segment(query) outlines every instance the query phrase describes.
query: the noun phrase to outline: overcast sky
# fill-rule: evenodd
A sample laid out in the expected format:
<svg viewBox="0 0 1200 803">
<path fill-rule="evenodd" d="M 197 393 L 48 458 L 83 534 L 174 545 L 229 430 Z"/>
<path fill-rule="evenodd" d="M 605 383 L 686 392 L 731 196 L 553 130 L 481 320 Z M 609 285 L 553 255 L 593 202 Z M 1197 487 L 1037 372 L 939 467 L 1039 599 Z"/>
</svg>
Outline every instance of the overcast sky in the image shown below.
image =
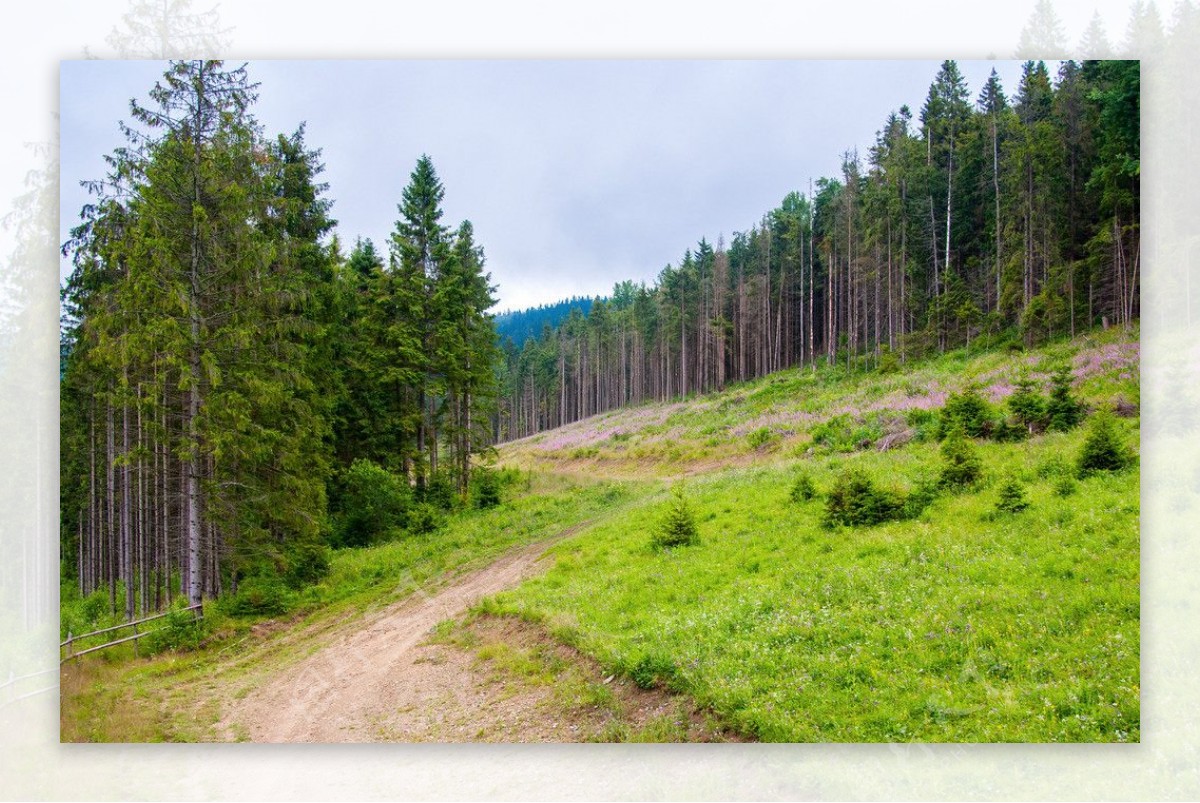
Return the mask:
<svg viewBox="0 0 1200 803">
<path fill-rule="evenodd" d="M 498 292 L 497 310 L 518 309 L 575 295 L 605 295 L 623 278 L 649 282 L 698 241 L 749 229 L 792 189 L 807 193 L 809 179 L 838 175 L 842 152 L 856 148 L 863 158 L 888 113 L 907 103 L 916 118 L 940 63 L 934 61 L 255 61 L 248 64 L 251 78 L 261 83 L 254 113 L 269 133 L 290 132 L 305 120 L 309 147 L 321 147 L 339 236 L 347 253 L 357 237 L 372 238 L 385 253 L 402 191 L 419 155 L 429 153 L 445 187 L 444 224 L 471 219 Z M 129 98 L 143 100 L 166 66 L 162 62 L 64 61 L 61 70 L 61 233 L 64 240 L 86 198 L 78 181 L 103 176 L 103 156 L 123 143 L 116 121 L 129 119 Z M 973 102 L 993 65 L 1011 97 L 1021 70 L 1018 61 L 959 61 Z"/>
</svg>

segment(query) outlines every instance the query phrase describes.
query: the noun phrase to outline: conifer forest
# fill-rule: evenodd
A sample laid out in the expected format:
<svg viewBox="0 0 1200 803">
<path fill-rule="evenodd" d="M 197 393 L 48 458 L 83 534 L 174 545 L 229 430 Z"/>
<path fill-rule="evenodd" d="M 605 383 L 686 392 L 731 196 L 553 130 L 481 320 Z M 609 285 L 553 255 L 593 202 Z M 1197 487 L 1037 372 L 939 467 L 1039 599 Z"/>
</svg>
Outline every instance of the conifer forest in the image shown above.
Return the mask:
<svg viewBox="0 0 1200 803">
<path fill-rule="evenodd" d="M 326 575 L 332 549 L 370 544 L 378 519 L 433 532 L 438 512 L 478 503 L 492 492 L 488 457 L 496 446 L 626 405 L 687 398 L 796 366 L 841 365 L 851 372 L 897 366 L 972 344 L 1032 346 L 1097 328 L 1129 326 L 1140 318 L 1139 62 L 1113 61 L 1024 62 L 1018 85 L 1004 88 L 996 72 L 977 93 L 968 87 L 954 60 L 941 63 L 920 109 L 885 110 L 869 152 L 842 153 L 840 175 L 806 179 L 748 229 L 712 240 L 706 232 L 652 282 L 622 281 L 607 298 L 563 301 L 506 321 L 516 337 L 497 335 L 494 284 L 471 222 L 443 219 L 444 186 L 430 156 L 421 156 L 396 194 L 395 226 L 386 244 L 335 236 L 335 201 L 323 179 L 322 151 L 304 131 L 266 132 L 255 116 L 258 88 L 247 69 L 216 61 L 176 61 L 131 113 L 124 146 L 112 152 L 63 251 L 74 269 L 64 284 L 61 338 L 61 548 L 63 580 L 85 596 L 101 591 L 126 618 L 235 593 L 251 577 L 303 588 Z"/>
</svg>

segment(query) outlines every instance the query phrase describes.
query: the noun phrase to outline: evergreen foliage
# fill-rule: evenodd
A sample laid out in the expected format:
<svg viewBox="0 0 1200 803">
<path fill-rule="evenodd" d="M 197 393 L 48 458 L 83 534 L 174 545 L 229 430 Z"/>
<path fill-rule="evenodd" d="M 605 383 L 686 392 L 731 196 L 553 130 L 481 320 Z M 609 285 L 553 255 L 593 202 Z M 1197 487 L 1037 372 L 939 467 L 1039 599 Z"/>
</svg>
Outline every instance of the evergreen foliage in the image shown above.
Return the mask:
<svg viewBox="0 0 1200 803">
<path fill-rule="evenodd" d="M 1074 428 L 1082 421 L 1085 411 L 1081 402 L 1072 393 L 1072 373 L 1069 366 L 1061 366 L 1052 373 L 1050 396 L 1046 406 L 1047 428 L 1053 431 L 1067 431 Z"/>
<path fill-rule="evenodd" d="M 988 436 L 991 432 L 993 425 L 993 412 L 991 406 L 982 396 L 978 386 L 972 383 L 959 393 L 951 393 L 941 413 L 941 429 L 943 437 L 956 428 L 960 429 L 968 438 L 980 438 Z"/>
<path fill-rule="evenodd" d="M 947 434 L 940 449 L 943 463 L 938 483 L 941 487 L 952 490 L 962 490 L 978 484 L 982 478 L 982 460 L 961 426 L 953 426 Z"/>
<path fill-rule="evenodd" d="M 796 476 L 790 491 L 790 499 L 796 503 L 802 503 L 810 501 L 817 497 L 818 493 L 815 483 L 809 473 L 804 471 L 799 471 Z"/>
<path fill-rule="evenodd" d="M 996 510 L 1001 513 L 1014 514 L 1020 512 L 1031 506 L 1024 487 L 1015 476 L 1008 475 L 1002 483 L 999 489 Z"/>
<path fill-rule="evenodd" d="M 1014 391 L 1007 401 L 1007 406 L 1018 424 L 1031 434 L 1042 431 L 1046 425 L 1046 400 L 1038 390 L 1033 380 L 1026 376 L 1018 380 Z"/>
<path fill-rule="evenodd" d="M 474 469 L 476 480 L 473 485 L 475 493 L 474 506 L 480 509 L 486 509 L 498 506 L 501 502 L 500 479 L 495 471 L 484 467 Z"/>
<path fill-rule="evenodd" d="M 672 490 L 672 497 L 666 514 L 652 540 L 653 546 L 659 549 L 666 549 L 698 543 L 699 536 L 695 518 L 681 485 L 676 485 Z"/>
<path fill-rule="evenodd" d="M 251 113 L 257 89 L 243 68 L 230 69 L 218 61 L 174 61 L 150 94 L 150 106 L 133 103 L 128 145 L 108 156 L 109 175 L 89 185 L 95 196 L 64 249 L 75 265 L 65 288 L 62 345 L 64 554 L 84 596 L 105 587 L 115 612 L 121 583 L 125 618 L 168 606 L 179 593 L 194 603 L 237 587 L 243 608 L 269 611 L 275 584 L 297 589 L 320 580 L 330 567 L 327 546 L 371 543 L 404 524 L 413 486 L 445 510 L 468 498 L 471 456 L 490 448 L 498 354 L 490 308 L 495 301 L 470 222 L 451 230 L 440 223 L 444 190 L 428 157 L 421 157 L 403 193 L 387 266 L 371 241 L 358 241 L 346 259 L 335 237 L 320 151 L 307 146 L 303 124 L 291 134 L 267 137 Z"/>
<path fill-rule="evenodd" d="M 573 296 L 564 300 L 527 309 L 502 312 L 495 316 L 496 331 L 501 342 L 511 341 L 511 347 L 518 349 L 523 348 L 527 340 L 536 339 L 542 335 L 547 328 L 552 331 L 558 328 L 574 310 L 586 317 L 594 301 L 599 299 Z"/>
<path fill-rule="evenodd" d="M 757 222 L 714 245 L 703 238 L 662 270 L 653 287 L 622 282 L 608 299 L 504 347 L 498 440 L 512 440 L 627 404 L 684 397 L 798 365 L 834 364 L 856 370 L 892 371 L 910 359 L 961 347 L 1027 346 L 1108 323 L 1129 325 L 1140 315 L 1139 224 L 1138 74 L 1136 62 L 1064 62 L 1053 77 L 1043 61 L 1029 60 L 1010 96 L 993 71 L 972 106 L 963 76 L 953 60 L 942 63 L 917 114 L 905 106 L 887 114 L 867 154 L 846 152 L 839 176 L 817 179 L 806 193 L 790 192 Z M 1016 425 L 1003 424 L 1001 438 L 1017 439 Z"/>
<path fill-rule="evenodd" d="M 328 571 L 328 545 L 371 543 L 397 527 L 432 533 L 444 512 L 492 498 L 491 479 L 471 467 L 492 445 L 628 404 L 690 396 L 796 365 L 890 372 L 924 354 L 1035 342 L 1101 325 L 1128 325 L 1140 315 L 1140 73 L 1136 62 L 1064 61 L 1053 78 L 1042 61 L 1028 61 L 1010 97 L 993 72 L 974 105 L 955 61 L 941 63 L 922 108 L 888 112 L 869 151 L 844 153 L 839 174 L 786 197 L 753 225 L 713 244 L 703 237 L 650 285 L 624 281 L 606 299 L 575 299 L 505 319 L 526 329 L 499 343 L 486 258 L 470 222 L 443 221 L 445 189 L 429 156 L 421 155 L 399 194 L 395 227 L 384 249 L 361 239 L 344 255 L 336 238 L 320 150 L 309 145 L 302 125 L 289 134 L 268 135 L 252 115 L 258 89 L 243 69 L 196 60 L 172 62 L 145 104 L 133 103 L 127 145 L 114 151 L 64 251 L 74 266 L 63 292 L 61 352 L 61 536 L 63 569 L 87 600 L 104 589 L 111 614 L 161 611 L 181 595 L 194 602 L 238 589 L 247 607 L 271 609 L 269 589 L 299 590 Z M 980 479 L 967 436 L 1015 439 L 1024 432 L 1075 427 L 1084 416 L 1065 367 L 1055 374 L 1048 401 L 1020 384 L 1000 422 L 975 388 L 950 398 L 936 434 L 931 411 L 909 414 L 918 438 L 946 434 L 940 486 L 961 488 Z M 859 450 L 879 440 L 882 422 L 870 415 L 832 419 L 813 435 L 830 449 Z M 929 488 L 904 498 L 886 493 L 863 508 L 920 507 L 933 497 Z M 774 439 L 765 428 L 749 434 L 751 445 L 767 447 Z M 1099 446 L 1084 472 L 1106 463 Z"/>
<path fill-rule="evenodd" d="M 1115 419 L 1108 411 L 1101 411 L 1091 417 L 1087 435 L 1076 462 L 1077 472 L 1080 477 L 1086 477 L 1100 471 L 1119 471 L 1131 465 L 1134 459 L 1128 448 L 1121 439 L 1116 430 Z"/>
<path fill-rule="evenodd" d="M 836 479 L 826 496 L 826 504 L 823 522 L 826 527 L 848 526 L 853 527 L 868 526 L 904 517 L 904 498 L 896 492 L 878 487 L 865 472 L 855 469 L 843 471 Z"/>
<path fill-rule="evenodd" d="M 408 513 L 413 503 L 411 491 L 405 481 L 372 461 L 359 458 L 343 473 L 340 484 L 341 492 L 338 497 L 334 531 L 336 544 L 340 546 L 365 546 L 382 540 L 395 530 L 406 526 Z"/>
</svg>

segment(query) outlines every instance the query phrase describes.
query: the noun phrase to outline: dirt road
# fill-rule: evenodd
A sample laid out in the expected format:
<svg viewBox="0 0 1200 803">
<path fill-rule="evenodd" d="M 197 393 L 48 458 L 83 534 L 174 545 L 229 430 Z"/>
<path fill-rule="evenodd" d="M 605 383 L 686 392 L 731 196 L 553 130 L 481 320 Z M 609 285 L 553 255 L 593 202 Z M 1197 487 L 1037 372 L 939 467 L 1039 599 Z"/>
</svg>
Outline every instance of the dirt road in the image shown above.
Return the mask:
<svg viewBox="0 0 1200 803">
<path fill-rule="evenodd" d="M 221 738 L 269 742 L 455 741 L 493 740 L 516 741 L 555 739 L 553 731 L 537 736 L 550 726 L 538 712 L 537 700 L 521 699 L 529 694 L 499 695 L 465 651 L 423 643 L 437 623 L 461 614 L 481 598 L 509 587 L 536 571 L 536 562 L 548 545 L 544 542 L 509 555 L 483 569 L 461 577 L 429 596 L 420 594 L 388 608 L 335 635 L 311 655 L 271 676 L 239 700 L 230 701 L 217 728 Z"/>
</svg>

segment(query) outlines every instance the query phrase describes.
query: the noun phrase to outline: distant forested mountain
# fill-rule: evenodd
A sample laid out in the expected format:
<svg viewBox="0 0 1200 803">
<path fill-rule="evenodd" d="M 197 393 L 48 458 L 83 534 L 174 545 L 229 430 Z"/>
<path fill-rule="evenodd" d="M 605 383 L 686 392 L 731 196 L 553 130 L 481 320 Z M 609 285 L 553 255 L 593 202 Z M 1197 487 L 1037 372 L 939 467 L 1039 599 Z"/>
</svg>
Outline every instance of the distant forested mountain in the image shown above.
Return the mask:
<svg viewBox="0 0 1200 803">
<path fill-rule="evenodd" d="M 577 309 L 585 316 L 589 313 L 594 299 L 587 297 L 573 297 L 554 303 L 523 310 L 502 312 L 495 317 L 496 330 L 502 342 L 509 337 L 517 347 L 521 347 L 527 339 L 539 337 L 546 324 L 555 330 L 569 315 L 573 309 Z"/>
</svg>

